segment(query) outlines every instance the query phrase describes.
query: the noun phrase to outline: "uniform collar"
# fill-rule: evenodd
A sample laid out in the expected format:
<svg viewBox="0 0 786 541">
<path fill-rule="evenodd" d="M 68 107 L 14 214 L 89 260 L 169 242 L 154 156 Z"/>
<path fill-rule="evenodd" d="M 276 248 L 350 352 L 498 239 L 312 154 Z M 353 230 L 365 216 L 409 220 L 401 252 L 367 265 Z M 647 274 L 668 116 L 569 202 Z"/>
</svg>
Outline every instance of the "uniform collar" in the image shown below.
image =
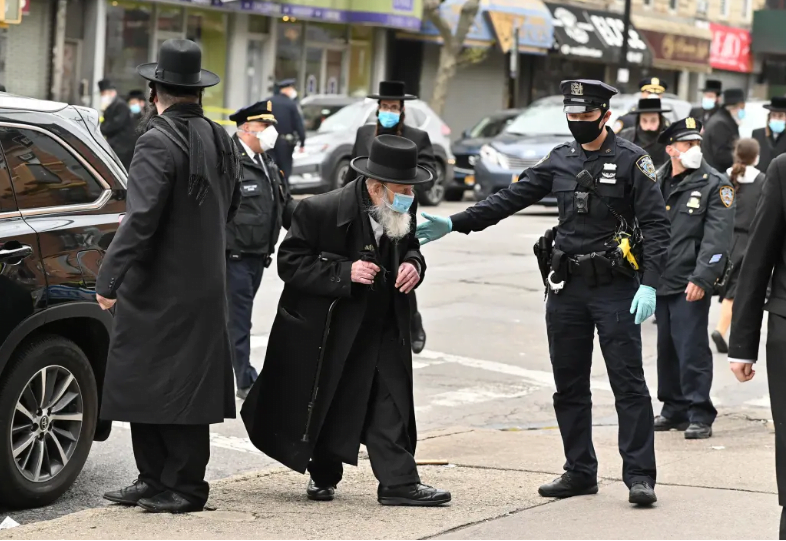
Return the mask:
<svg viewBox="0 0 786 541">
<path fill-rule="evenodd" d="M 607 136 L 598 152 L 593 150 L 591 155 L 587 156 L 586 152 L 580 144 L 575 140 L 570 143 L 570 150 L 568 156 L 573 157 L 582 157 L 586 160 L 592 161 L 600 157 L 614 157 L 616 153 L 616 135 L 610 127 L 604 126 Z"/>
<path fill-rule="evenodd" d="M 235 133 L 235 137 L 241 146 L 243 156 L 246 156 L 253 161 L 255 161 L 256 153 L 252 151 L 248 145 L 241 139 Z"/>
</svg>

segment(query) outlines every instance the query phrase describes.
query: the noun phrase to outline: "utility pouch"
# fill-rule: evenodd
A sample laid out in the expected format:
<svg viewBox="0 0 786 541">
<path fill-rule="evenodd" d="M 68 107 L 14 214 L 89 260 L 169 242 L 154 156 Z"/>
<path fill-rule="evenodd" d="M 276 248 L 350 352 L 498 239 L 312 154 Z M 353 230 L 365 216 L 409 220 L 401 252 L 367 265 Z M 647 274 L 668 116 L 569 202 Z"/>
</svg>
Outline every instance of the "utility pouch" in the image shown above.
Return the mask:
<svg viewBox="0 0 786 541">
<path fill-rule="evenodd" d="M 592 288 L 597 287 L 598 283 L 596 276 L 595 267 L 593 261 L 592 261 L 594 255 L 590 254 L 576 257 L 576 262 L 579 274 L 583 277 L 587 286 Z"/>
<path fill-rule="evenodd" d="M 613 273 L 612 261 L 600 255 L 596 255 L 590 260 L 594 263 L 596 278 L 599 285 L 607 285 L 611 283 L 613 279 Z"/>
</svg>

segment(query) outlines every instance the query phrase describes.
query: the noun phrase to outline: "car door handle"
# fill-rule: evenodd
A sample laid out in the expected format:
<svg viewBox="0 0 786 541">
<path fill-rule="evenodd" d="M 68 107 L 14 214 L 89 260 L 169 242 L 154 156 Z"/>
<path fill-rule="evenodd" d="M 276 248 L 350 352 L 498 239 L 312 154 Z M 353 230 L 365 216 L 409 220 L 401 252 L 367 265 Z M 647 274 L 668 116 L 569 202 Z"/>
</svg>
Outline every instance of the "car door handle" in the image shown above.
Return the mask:
<svg viewBox="0 0 786 541">
<path fill-rule="evenodd" d="M 33 254 L 33 247 L 26 245 L 22 245 L 16 248 L 6 249 L 0 249 L 0 261 L 6 261 L 10 260 L 19 259 L 20 260 Z"/>
</svg>

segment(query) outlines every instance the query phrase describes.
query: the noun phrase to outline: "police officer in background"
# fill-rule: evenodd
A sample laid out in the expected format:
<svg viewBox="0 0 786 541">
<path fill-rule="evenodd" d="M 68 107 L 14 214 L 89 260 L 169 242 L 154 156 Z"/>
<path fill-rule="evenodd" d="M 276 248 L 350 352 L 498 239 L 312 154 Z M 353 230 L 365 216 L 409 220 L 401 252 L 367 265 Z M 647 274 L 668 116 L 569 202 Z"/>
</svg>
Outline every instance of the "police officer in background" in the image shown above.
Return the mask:
<svg viewBox="0 0 786 541">
<path fill-rule="evenodd" d="M 282 225 L 288 230 L 295 204 L 290 194 L 287 182 L 280 175 L 278 167 L 266 152 L 273 148 L 278 138 L 276 119 L 272 113 L 270 101 L 260 102 L 239 110 L 228 118 L 239 126 L 234 140 L 242 155 L 242 198 L 237 214 L 227 226 L 227 285 L 229 312 L 229 329 L 234 351 L 233 359 L 238 398 L 245 399 L 257 376 L 257 371 L 250 365 L 250 339 L 253 302 L 260 285 L 264 270 L 270 265 L 280 233 Z"/>
<path fill-rule="evenodd" d="M 710 398 L 713 370 L 713 360 L 707 331 L 710 306 L 716 283 L 723 276 L 731 248 L 734 220 L 735 190 L 726 177 L 708 165 L 702 157 L 702 125 L 699 120 L 689 117 L 673 124 L 661 136 L 659 141 L 665 145 L 671 161 L 658 171 L 659 184 L 666 202 L 672 233 L 668 259 L 658 287 L 656 318 L 658 329 L 658 399 L 663 402 L 662 414 L 655 419 L 656 431 L 685 430 L 685 439 L 703 439 L 711 437 L 713 423 L 717 413 Z"/>
<path fill-rule="evenodd" d="M 649 77 L 641 80 L 639 84 L 640 92 L 640 99 L 644 99 L 657 97 L 666 92 L 667 84 L 657 77 Z M 620 133 L 622 130 L 636 125 L 637 118 L 636 113 L 637 107 L 634 106 L 629 112 L 616 120 L 613 126 L 614 133 Z"/>
<path fill-rule="evenodd" d="M 659 135 L 671 124 L 663 115 L 664 111 L 670 113 L 671 109 L 662 107 L 660 98 L 645 98 L 640 100 L 634 114 L 638 118 L 635 126 L 626 128 L 619 133 L 619 137 L 632 142 L 640 147 L 648 153 L 652 159 L 654 166 L 658 168 L 665 164 L 668 160 L 664 145 L 658 142 Z"/>
<path fill-rule="evenodd" d="M 719 80 L 706 80 L 705 86 L 702 90 L 702 98 L 701 105 L 692 109 L 689 116 L 700 121 L 705 127 L 709 118 L 719 110 L 721 105 L 722 82 Z"/>
<path fill-rule="evenodd" d="M 760 147 L 760 160 L 756 168 L 765 173 L 773 159 L 786 152 L 786 119 L 786 97 L 773 97 L 770 103 L 763 106 L 768 110 L 767 126 L 752 131 L 752 138 L 758 142 Z"/>
<path fill-rule="evenodd" d="M 713 114 L 705 126 L 701 145 L 704 158 L 710 166 L 719 171 L 725 171 L 734 165 L 734 149 L 739 136 L 739 126 L 745 117 L 745 90 L 733 88 L 723 91 L 723 105 L 717 113 Z"/>
<path fill-rule="evenodd" d="M 418 225 L 418 238 L 424 243 L 441 238 L 452 230 L 466 233 L 480 231 L 533 204 L 552 191 L 557 196 L 560 216 L 552 252 L 546 319 L 556 389 L 554 405 L 566 455 L 565 474 L 538 490 L 543 497 L 566 497 L 597 493 L 597 460 L 591 439 L 592 432 L 590 377 L 594 333 L 597 329 L 619 417 L 619 444 L 623 462 L 623 479 L 630 489 L 629 502 L 647 506 L 657 500 L 654 490 L 656 472 L 652 405 L 642 366 L 640 324 L 655 311 L 656 290 L 668 247 L 669 223 L 651 159 L 642 149 L 616 135 L 606 125 L 610 117 L 609 101 L 617 90 L 597 80 L 570 80 L 561 82 L 567 125 L 576 140 L 559 145 L 537 164 L 521 173 L 521 180 L 449 219 L 423 214 L 427 221 Z M 618 257 L 629 241 L 628 234 L 641 241 L 643 256 L 634 265 L 628 257 Z"/>
<path fill-rule="evenodd" d="M 277 83 L 279 92 L 266 100 L 272 104 L 272 112 L 278 123 L 279 137 L 272 152 L 275 161 L 283 172 L 285 180 L 288 180 L 291 174 L 293 161 L 293 153 L 298 144 L 302 153 L 306 138 L 302 115 L 295 100 L 297 96 L 297 92 L 295 88 L 296 79 L 285 79 Z"/>
</svg>

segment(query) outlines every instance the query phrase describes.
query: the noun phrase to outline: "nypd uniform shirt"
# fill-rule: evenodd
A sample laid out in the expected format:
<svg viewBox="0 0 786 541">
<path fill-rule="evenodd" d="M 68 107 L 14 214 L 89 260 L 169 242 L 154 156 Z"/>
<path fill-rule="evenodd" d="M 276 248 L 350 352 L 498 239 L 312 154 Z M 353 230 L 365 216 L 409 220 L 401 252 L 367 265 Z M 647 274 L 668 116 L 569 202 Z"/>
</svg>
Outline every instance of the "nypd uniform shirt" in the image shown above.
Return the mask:
<svg viewBox="0 0 786 541">
<path fill-rule="evenodd" d="M 605 203 L 599 199 L 598 194 L 631 224 L 634 218 L 638 220 L 643 236 L 642 284 L 657 288 L 669 244 L 670 228 L 664 201 L 651 158 L 641 148 L 616 136 L 610 128 L 606 128 L 607 136 L 599 150 L 587 153 L 577 141 L 559 144 L 535 166 L 524 171 L 517 182 L 462 212 L 452 216 L 453 230 L 467 234 L 473 231 L 480 231 L 537 202 L 551 192 L 557 197 L 559 209 L 559 224 L 557 228 L 556 247 L 571 256 L 607 251 L 619 223 Z M 582 191 L 575 178 L 585 169 L 592 174 L 598 195 L 589 194 L 589 213 L 578 214 L 575 202 L 575 192 Z"/>
</svg>

